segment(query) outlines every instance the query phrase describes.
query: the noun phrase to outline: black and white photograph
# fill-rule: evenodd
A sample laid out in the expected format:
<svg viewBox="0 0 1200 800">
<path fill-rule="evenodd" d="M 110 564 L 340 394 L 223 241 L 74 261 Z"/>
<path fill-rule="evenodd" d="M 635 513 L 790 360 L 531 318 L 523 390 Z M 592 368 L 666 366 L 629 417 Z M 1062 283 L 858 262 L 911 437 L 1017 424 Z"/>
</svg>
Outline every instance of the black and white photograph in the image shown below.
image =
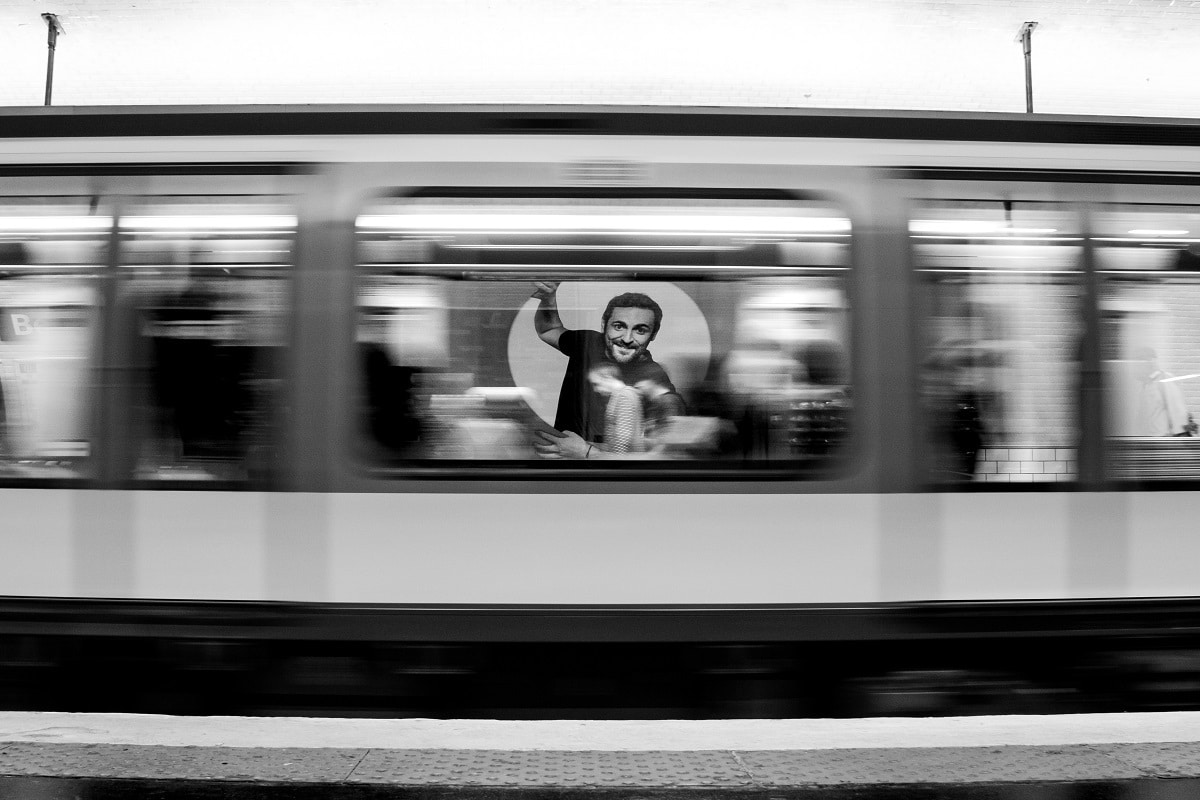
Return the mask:
<svg viewBox="0 0 1200 800">
<path fill-rule="evenodd" d="M 0 800 L 1178 800 L 1200 796 L 1200 0 L 0 0 Z"/>
</svg>

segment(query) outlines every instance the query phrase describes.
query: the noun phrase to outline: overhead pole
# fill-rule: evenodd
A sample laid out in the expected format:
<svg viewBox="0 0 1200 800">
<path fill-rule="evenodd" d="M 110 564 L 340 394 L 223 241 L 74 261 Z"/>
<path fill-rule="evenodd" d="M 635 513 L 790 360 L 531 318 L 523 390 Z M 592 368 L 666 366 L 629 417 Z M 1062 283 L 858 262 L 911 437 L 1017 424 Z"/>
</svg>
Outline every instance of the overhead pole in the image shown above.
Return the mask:
<svg viewBox="0 0 1200 800">
<path fill-rule="evenodd" d="M 1027 113 L 1033 113 L 1032 67 L 1031 56 L 1031 46 L 1032 32 L 1039 24 L 1035 21 L 1027 21 L 1021 26 L 1018 37 L 1023 46 L 1025 69 L 1026 109 Z"/>
<path fill-rule="evenodd" d="M 41 16 L 48 26 L 48 55 L 44 105 L 51 105 L 53 78 L 54 60 L 58 34 L 65 35 L 65 30 L 59 21 L 57 15 L 52 13 L 42 13 Z"/>
</svg>

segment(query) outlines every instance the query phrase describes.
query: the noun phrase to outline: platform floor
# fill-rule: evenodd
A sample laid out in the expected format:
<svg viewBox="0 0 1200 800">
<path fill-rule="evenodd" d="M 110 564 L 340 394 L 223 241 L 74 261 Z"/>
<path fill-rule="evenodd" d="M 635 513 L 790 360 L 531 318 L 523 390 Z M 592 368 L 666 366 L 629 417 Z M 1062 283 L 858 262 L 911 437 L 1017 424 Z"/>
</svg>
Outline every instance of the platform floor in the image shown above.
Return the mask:
<svg viewBox="0 0 1200 800">
<path fill-rule="evenodd" d="M 72 714 L 0 713 L 0 798 L 266 798 L 466 798 L 484 800 L 520 795 L 540 798 L 631 797 L 784 800 L 791 798 L 1086 798 L 1090 800 L 1200 797 L 1200 713 L 843 720 L 615 721 L 500 722 L 496 721 L 281 719 Z"/>
</svg>

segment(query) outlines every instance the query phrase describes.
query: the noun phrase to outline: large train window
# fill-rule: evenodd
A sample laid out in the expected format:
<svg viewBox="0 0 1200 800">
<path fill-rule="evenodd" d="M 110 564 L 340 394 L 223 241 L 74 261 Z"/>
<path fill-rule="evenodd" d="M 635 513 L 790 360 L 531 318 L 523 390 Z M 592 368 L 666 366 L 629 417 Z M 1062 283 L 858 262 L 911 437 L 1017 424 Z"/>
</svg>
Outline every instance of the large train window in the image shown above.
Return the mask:
<svg viewBox="0 0 1200 800">
<path fill-rule="evenodd" d="M 274 419 L 279 410 L 280 353 L 285 341 L 285 295 L 297 218 L 286 201 L 270 197 L 158 197 L 126 206 L 120 220 L 123 284 L 137 315 L 140 413 L 135 475 L 139 479 L 213 480 L 242 481 L 263 473 L 272 458 Z"/>
<path fill-rule="evenodd" d="M 1200 208 L 1186 206 L 1126 205 L 1100 207 L 1094 214 L 1097 266 L 1103 280 L 1100 303 L 1103 366 L 1110 475 L 1116 478 L 1150 480 L 1200 478 L 1200 441 L 1197 424 L 1200 419 Z"/>
<path fill-rule="evenodd" d="M 1065 204 L 1002 200 L 928 201 L 917 206 L 910 227 L 926 312 L 920 388 L 927 421 L 931 480 L 935 483 L 997 482 L 1056 482 L 1076 480 L 1077 390 L 1082 243 L 1075 214 Z"/>
<path fill-rule="evenodd" d="M 714 463 L 725 469 L 751 466 L 823 474 L 838 464 L 846 449 L 851 407 L 847 279 L 850 222 L 828 201 L 778 196 L 715 200 L 695 197 L 509 197 L 440 195 L 384 198 L 363 211 L 357 222 L 360 258 L 358 344 L 362 378 L 361 427 L 371 460 L 384 465 L 454 460 L 561 469 L 694 467 Z"/>
<path fill-rule="evenodd" d="M 96 339 L 99 276 L 105 266 L 112 216 L 89 198 L 8 198 L 0 199 L 0 472 L 9 477 L 73 477 L 84 473 L 91 454 L 95 389 L 90 366 Z"/>
</svg>

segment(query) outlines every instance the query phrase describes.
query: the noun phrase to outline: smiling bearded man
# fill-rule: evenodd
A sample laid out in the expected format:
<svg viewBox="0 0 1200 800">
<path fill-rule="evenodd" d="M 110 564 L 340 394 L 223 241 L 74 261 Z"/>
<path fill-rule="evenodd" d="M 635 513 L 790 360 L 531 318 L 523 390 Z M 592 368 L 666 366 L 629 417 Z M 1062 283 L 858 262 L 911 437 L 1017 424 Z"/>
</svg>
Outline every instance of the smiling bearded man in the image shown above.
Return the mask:
<svg viewBox="0 0 1200 800">
<path fill-rule="evenodd" d="M 558 312 L 556 296 L 558 283 L 539 282 L 534 297 L 540 301 L 534 320 L 535 330 L 541 339 L 567 356 L 569 361 L 560 392 L 554 427 L 567 435 L 550 444 L 555 452 L 541 454 L 588 458 L 596 448 L 605 449 L 604 431 L 607 397 L 597 392 L 588 378 L 589 371 L 607 364 L 616 368 L 618 378 L 630 387 L 647 380 L 665 390 L 662 396 L 676 414 L 684 414 L 684 404 L 663 367 L 655 362 L 647 347 L 658 333 L 662 323 L 662 309 L 654 300 L 642 293 L 625 293 L 610 300 L 602 316 L 603 332 L 565 329 Z"/>
</svg>

